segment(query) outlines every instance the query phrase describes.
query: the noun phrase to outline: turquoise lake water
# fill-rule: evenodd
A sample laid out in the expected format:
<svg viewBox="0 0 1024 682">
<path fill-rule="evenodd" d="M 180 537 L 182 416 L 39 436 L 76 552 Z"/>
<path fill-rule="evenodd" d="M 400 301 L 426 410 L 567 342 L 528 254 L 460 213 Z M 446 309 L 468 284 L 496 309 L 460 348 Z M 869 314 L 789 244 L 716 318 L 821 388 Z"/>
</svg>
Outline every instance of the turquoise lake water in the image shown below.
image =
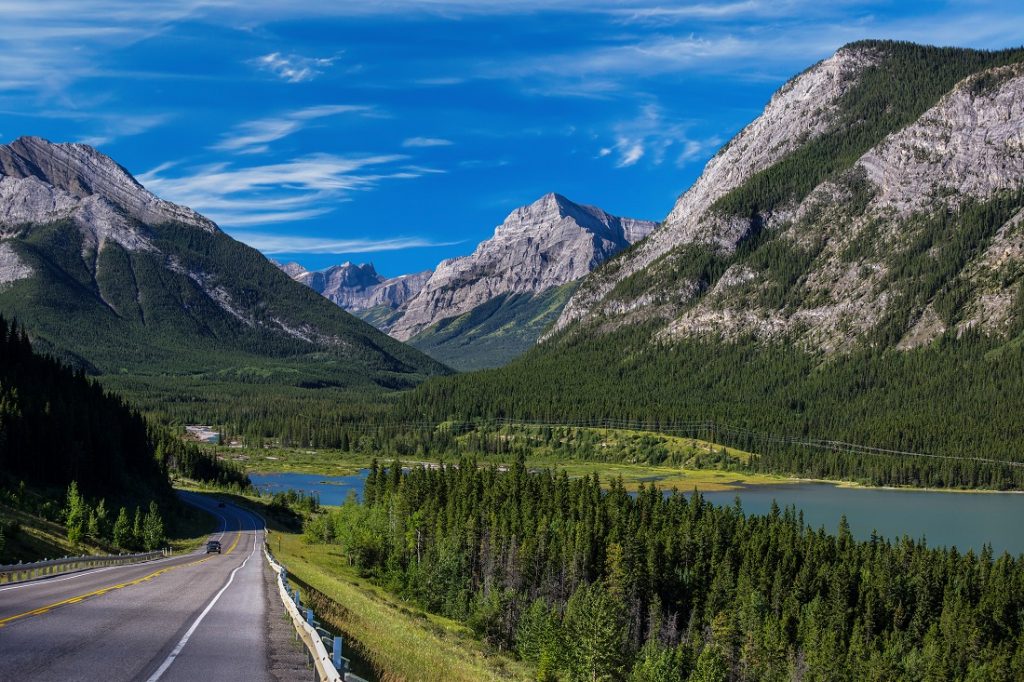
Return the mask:
<svg viewBox="0 0 1024 682">
<path fill-rule="evenodd" d="M 803 483 L 752 487 L 730 492 L 704 493 L 705 498 L 716 504 L 731 505 L 738 495 L 745 513 L 767 514 L 774 499 L 782 507 L 792 505 L 803 511 L 805 522 L 814 527 L 824 526 L 829 532 L 835 532 L 844 513 L 856 538 L 867 539 L 874 529 L 880 536 L 896 539 L 906 534 L 914 539 L 925 538 L 930 546 L 955 546 L 964 552 L 968 549 L 980 550 L 985 543 L 991 544 L 997 555 L 1005 551 L 1015 555 L 1024 553 L 1024 495 L 1011 493 L 952 493 L 925 491 L 843 488 L 828 484 Z M 322 505 L 341 505 L 351 490 L 360 496 L 366 475 L 365 470 L 356 475 L 342 477 L 292 473 L 251 475 L 252 482 L 263 492 L 273 492 L 294 489 L 317 494 Z"/>
</svg>

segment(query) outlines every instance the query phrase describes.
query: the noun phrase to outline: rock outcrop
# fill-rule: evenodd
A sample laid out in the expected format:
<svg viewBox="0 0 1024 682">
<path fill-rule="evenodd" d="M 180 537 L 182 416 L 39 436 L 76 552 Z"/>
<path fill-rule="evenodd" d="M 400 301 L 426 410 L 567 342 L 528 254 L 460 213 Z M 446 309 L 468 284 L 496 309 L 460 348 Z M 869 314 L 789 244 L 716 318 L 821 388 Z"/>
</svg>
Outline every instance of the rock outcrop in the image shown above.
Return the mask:
<svg viewBox="0 0 1024 682">
<path fill-rule="evenodd" d="M 749 226 L 745 220 L 715 215 L 708 210 L 715 201 L 750 178 L 753 174 L 772 165 L 808 141 L 822 134 L 834 124 L 837 102 L 857 83 L 859 74 L 879 60 L 880 56 L 875 49 L 843 48 L 834 55 L 793 78 L 774 94 L 761 115 L 742 130 L 710 160 L 698 180 L 678 200 L 660 230 L 622 262 L 617 270 L 606 277 L 587 280 L 564 310 L 553 331 L 563 328 L 571 322 L 603 310 L 619 314 L 632 305 L 639 309 L 647 303 L 646 298 L 624 303 L 602 304 L 602 300 L 619 282 L 648 266 L 673 249 L 683 244 L 702 243 L 730 249 Z"/>
<path fill-rule="evenodd" d="M 217 231 L 216 224 L 190 209 L 161 199 L 147 191 L 126 169 L 88 145 L 72 143 L 55 144 L 38 137 L 21 137 L 7 145 L 0 145 L 0 173 L 6 180 L 0 206 L 0 221 L 43 222 L 65 214 L 84 202 L 85 209 L 110 221 L 112 207 L 118 207 L 132 219 L 145 224 L 154 225 L 177 222 L 208 231 Z M 18 180 L 27 180 L 28 184 L 18 189 Z"/>
<path fill-rule="evenodd" d="M 514 210 L 495 231 L 493 237 L 481 243 L 471 255 L 442 261 L 416 296 L 403 305 L 401 317 L 392 325 L 390 332 L 396 339 L 407 340 L 441 320 L 460 315 L 502 294 L 537 293 L 581 279 L 606 260 L 650 234 L 657 223 L 613 216 L 596 207 L 580 205 L 552 192 L 531 204 Z"/>
<path fill-rule="evenodd" d="M 743 130 L 709 162 L 699 180 L 681 196 L 660 230 L 625 256 L 583 281 L 553 329 L 608 330 L 651 319 L 664 322 L 661 340 L 697 337 L 783 339 L 823 352 L 842 352 L 864 342 L 912 349 L 950 330 L 1007 330 L 1024 281 L 1021 217 L 1024 212 L 1024 67 L 1012 54 L 984 53 L 886 43 L 861 43 L 847 47 L 790 81 L 774 95 L 761 116 Z M 762 174 L 780 168 L 816 179 L 804 190 L 764 206 L 753 200 L 747 213 L 727 207 L 730 196 L 768 197 L 781 175 Z M 932 103 L 914 111 L 921 99 L 888 97 L 891 110 L 873 108 L 880 89 L 905 81 L 934 87 Z M 851 154 L 848 161 L 821 163 L 817 154 Z M 806 150 L 828 135 L 829 142 L 811 153 Z M 930 80 L 916 80 L 912 68 L 921 68 Z"/>
</svg>

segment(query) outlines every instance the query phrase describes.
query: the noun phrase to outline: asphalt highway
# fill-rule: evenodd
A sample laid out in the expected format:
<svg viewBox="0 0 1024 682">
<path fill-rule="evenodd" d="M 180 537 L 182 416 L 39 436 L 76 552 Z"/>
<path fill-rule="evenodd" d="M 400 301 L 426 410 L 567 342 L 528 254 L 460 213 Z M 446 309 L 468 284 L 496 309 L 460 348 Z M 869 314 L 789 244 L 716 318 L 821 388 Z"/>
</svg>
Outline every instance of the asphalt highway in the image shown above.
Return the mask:
<svg viewBox="0 0 1024 682">
<path fill-rule="evenodd" d="M 223 554 L 194 553 L 130 566 L 104 568 L 0 588 L 0 680 L 142 680 L 147 681 L 224 680 L 271 681 L 268 673 L 262 546 L 264 540 L 261 520 L 246 511 L 230 505 L 218 509 L 217 502 L 199 494 L 183 493 L 189 503 L 205 508 L 220 518 L 223 529 L 211 537 L 222 541 Z"/>
</svg>

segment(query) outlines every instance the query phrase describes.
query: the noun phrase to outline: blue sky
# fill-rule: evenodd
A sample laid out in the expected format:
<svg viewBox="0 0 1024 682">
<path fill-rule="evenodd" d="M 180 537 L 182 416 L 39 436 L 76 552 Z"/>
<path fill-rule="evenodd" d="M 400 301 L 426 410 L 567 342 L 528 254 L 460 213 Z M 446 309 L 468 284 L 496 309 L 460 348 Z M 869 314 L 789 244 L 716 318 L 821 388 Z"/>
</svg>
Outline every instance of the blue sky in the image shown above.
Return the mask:
<svg viewBox="0 0 1024 682">
<path fill-rule="evenodd" d="M 2 0 L 0 9 L 0 141 L 27 134 L 97 145 L 162 197 L 189 205 L 214 219 L 229 233 L 275 257 L 317 268 L 346 260 L 371 261 L 387 276 L 429 268 L 443 258 L 469 253 L 514 208 L 553 190 L 620 215 L 660 220 L 721 144 L 757 115 L 773 91 L 787 79 L 851 40 L 888 38 L 997 49 L 1023 43 L 1024 5 L 1006 2 L 883 2 L 775 0 L 682 2 L 587 0 L 374 0 L 292 3 L 264 0 L 193 2 L 113 0 Z"/>
</svg>

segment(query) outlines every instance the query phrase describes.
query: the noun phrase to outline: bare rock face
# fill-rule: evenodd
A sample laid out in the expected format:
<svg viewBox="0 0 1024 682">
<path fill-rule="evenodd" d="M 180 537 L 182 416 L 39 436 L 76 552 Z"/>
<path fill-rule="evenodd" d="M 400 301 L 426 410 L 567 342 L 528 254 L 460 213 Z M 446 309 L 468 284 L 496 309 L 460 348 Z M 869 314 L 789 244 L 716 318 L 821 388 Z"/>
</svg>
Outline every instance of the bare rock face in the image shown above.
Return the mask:
<svg viewBox="0 0 1024 682">
<path fill-rule="evenodd" d="M 87 145 L 66 143 L 55 144 L 36 137 L 22 137 L 7 145 L 0 145 L 0 237 L 15 236 L 24 225 L 43 224 L 64 220 L 70 221 L 83 235 L 83 254 L 96 253 L 106 242 L 111 241 L 131 251 L 148 251 L 154 249 L 146 226 L 175 222 L 212 232 L 220 232 L 215 224 L 190 209 L 159 199 L 143 187 L 120 165 Z"/>
<path fill-rule="evenodd" d="M 866 70 L 884 59 L 885 46 L 859 44 L 843 50 L 800 75 L 778 91 L 759 118 L 742 131 L 708 163 L 700 179 L 679 200 L 662 227 L 638 247 L 583 282 L 554 328 L 592 323 L 605 330 L 652 318 L 664 321 L 661 341 L 688 338 L 786 340 L 819 352 L 844 352 L 861 342 L 907 349 L 931 342 L 943 334 L 975 329 L 994 334 L 1009 331 L 1024 280 L 1024 63 L 994 66 L 962 78 L 913 121 L 884 135 L 845 170 L 831 174 L 803 196 L 752 218 L 725 214 L 714 202 L 823 133 L 841 117 L 835 107 Z M 686 259 L 698 253 L 718 263 L 716 274 L 666 277 L 664 273 L 690 272 Z M 615 286 L 632 275 L 645 278 L 637 294 Z M 760 236 L 755 252 L 739 252 L 736 247 L 753 233 Z M 931 272 L 943 279 L 922 286 Z"/>
<path fill-rule="evenodd" d="M 308 272 L 302 265 L 296 262 L 291 262 L 284 264 L 282 264 L 275 260 L 271 260 L 271 262 L 284 272 L 294 279 Z"/>
<path fill-rule="evenodd" d="M 386 278 L 375 271 L 373 264 L 354 264 L 346 262 L 320 271 L 308 271 L 297 263 L 277 264 L 281 269 L 294 279 L 306 285 L 346 310 L 359 311 L 379 306 L 386 306 L 395 310 L 417 294 L 433 272 L 428 271 Z"/>
<path fill-rule="evenodd" d="M 894 209 L 897 215 L 904 216 L 932 208 L 938 203 L 949 204 L 950 197 L 960 202 L 964 197 L 985 198 L 998 190 L 1016 187 L 1024 174 L 1024 65 L 1015 64 L 990 70 L 964 80 L 915 123 L 892 135 L 861 158 L 858 164 L 866 169 L 868 178 L 879 190 L 874 206 L 877 210 Z"/>
<path fill-rule="evenodd" d="M 603 310 L 602 300 L 621 280 L 646 267 L 672 249 L 682 244 L 706 243 L 730 250 L 748 228 L 747 221 L 713 215 L 708 211 L 715 201 L 747 180 L 750 176 L 780 160 L 799 146 L 829 130 L 833 123 L 836 104 L 857 82 L 859 74 L 877 60 L 877 54 L 871 49 L 845 48 L 791 80 L 774 94 L 762 114 L 739 133 L 711 159 L 694 185 L 681 196 L 666 219 L 664 225 L 623 261 L 615 272 L 606 277 L 587 280 L 566 307 L 553 331 L 563 328 L 571 322 Z M 609 312 L 618 306 L 621 313 L 621 302 L 608 308 Z"/>
<path fill-rule="evenodd" d="M 111 159 L 87 145 L 71 143 L 55 144 L 38 137 L 21 137 L 7 145 L 0 145 L 0 175 L 13 179 L 30 179 L 50 186 L 63 197 L 58 202 L 66 209 L 69 199 L 86 200 L 95 196 L 121 208 L 137 221 L 152 225 L 173 222 L 183 223 L 209 231 L 218 230 L 214 223 L 190 209 L 160 199 L 147 190 L 127 171 Z M 45 208 L 46 200 L 41 198 L 37 208 Z"/>
<path fill-rule="evenodd" d="M 402 315 L 390 329 L 391 336 L 405 341 L 440 320 L 462 314 L 487 301 L 505 293 L 535 293 L 581 279 L 606 260 L 652 232 L 657 223 L 613 216 L 598 208 L 576 204 L 557 194 L 550 193 L 531 204 L 513 211 L 496 230 L 492 238 L 480 243 L 472 255 L 442 261 L 418 294 L 405 304 Z"/>
</svg>

